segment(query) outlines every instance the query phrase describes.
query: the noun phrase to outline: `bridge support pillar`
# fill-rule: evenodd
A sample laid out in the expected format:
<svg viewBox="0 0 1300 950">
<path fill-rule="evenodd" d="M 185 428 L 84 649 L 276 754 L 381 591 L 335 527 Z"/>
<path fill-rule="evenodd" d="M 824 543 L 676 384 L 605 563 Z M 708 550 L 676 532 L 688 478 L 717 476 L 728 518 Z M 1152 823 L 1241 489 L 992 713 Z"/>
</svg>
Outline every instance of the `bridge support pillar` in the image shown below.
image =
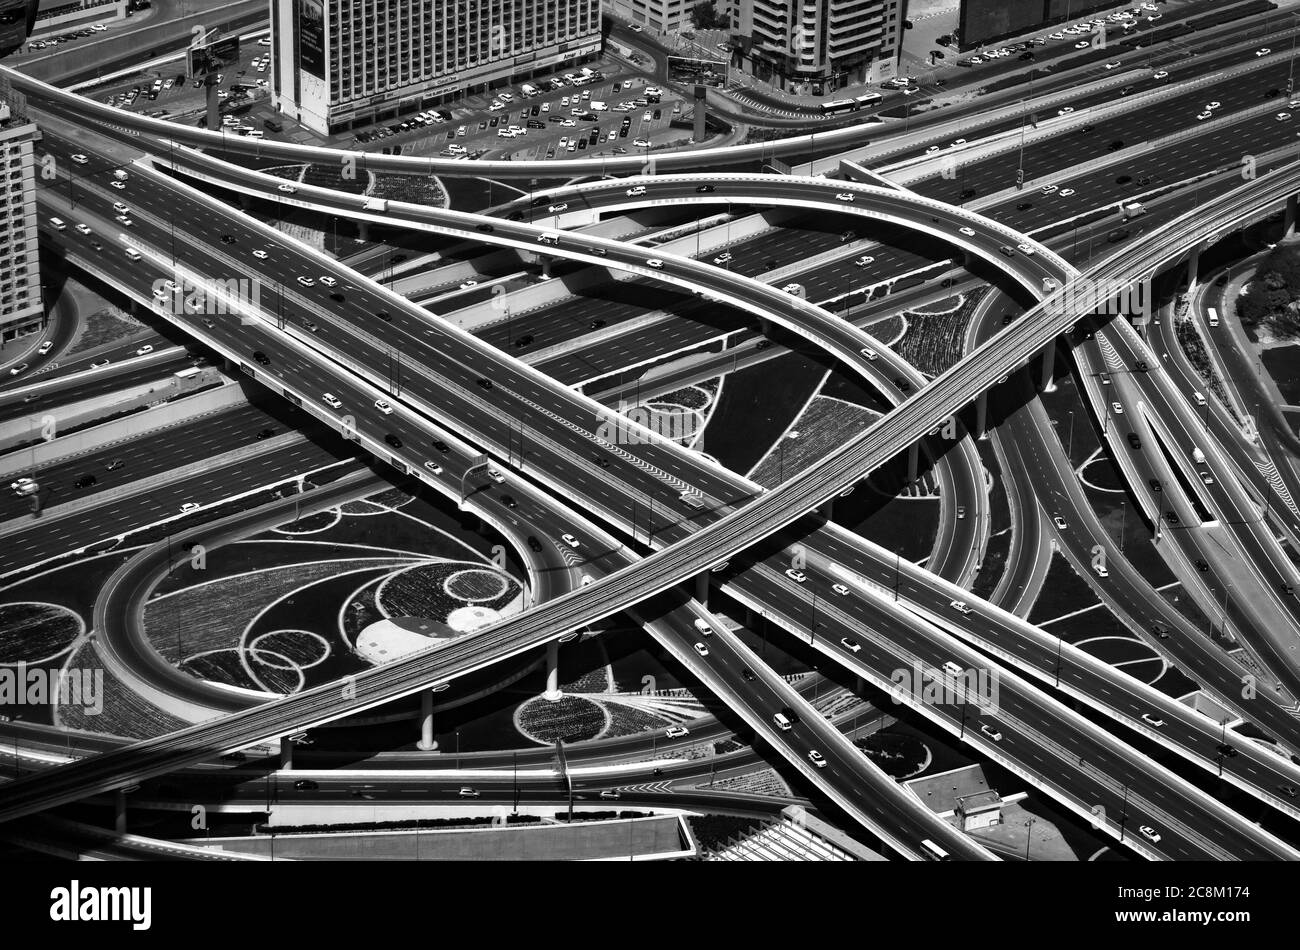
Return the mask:
<svg viewBox="0 0 1300 950">
<path fill-rule="evenodd" d="M 289 737 L 285 737 L 280 740 L 280 768 L 284 771 L 292 771 L 294 767 L 293 764 L 293 755 L 295 743 Z"/>
<path fill-rule="evenodd" d="M 1188 271 L 1187 275 L 1189 291 L 1195 288 L 1198 281 L 1199 273 L 1199 259 L 1201 250 L 1201 246 L 1197 243 L 1191 250 L 1188 260 Z"/>
<path fill-rule="evenodd" d="M 543 277 L 547 278 L 551 278 L 552 260 L 550 257 L 543 257 L 541 261 L 542 266 L 541 271 Z"/>
<path fill-rule="evenodd" d="M 563 695 L 558 685 L 558 675 L 559 643 L 553 640 L 547 644 L 546 662 L 547 672 L 547 686 L 542 698 L 552 702 L 558 701 Z"/>
<path fill-rule="evenodd" d="M 1287 199 L 1284 216 L 1284 238 L 1289 238 L 1293 236 L 1295 231 L 1297 216 L 1297 197 L 1294 194 Z"/>
<path fill-rule="evenodd" d="M 434 732 L 433 721 L 433 690 L 424 690 L 421 695 L 420 730 L 421 735 L 416 747 L 425 752 L 437 751 L 438 747 Z"/>
<path fill-rule="evenodd" d="M 363 242 L 367 242 L 371 239 L 369 238 L 370 228 L 370 222 L 362 220 L 358 222 L 358 239 Z"/>
<path fill-rule="evenodd" d="M 834 499 L 832 498 L 824 502 L 818 509 L 819 514 L 824 518 L 826 522 L 831 522 L 833 519 Z"/>
<path fill-rule="evenodd" d="M 1045 392 L 1052 392 L 1056 389 L 1054 381 L 1054 368 L 1056 349 L 1055 339 L 1044 348 L 1042 355 L 1042 362 L 1041 389 Z"/>
<path fill-rule="evenodd" d="M 976 410 L 975 431 L 975 436 L 979 439 L 983 439 L 987 438 L 987 416 L 988 392 L 984 391 L 977 397 L 975 405 Z"/>
<path fill-rule="evenodd" d="M 116 833 L 120 835 L 127 833 L 127 794 L 123 789 L 119 789 L 115 792 L 114 819 L 114 828 Z"/>
<path fill-rule="evenodd" d="M 915 483 L 918 477 L 919 471 L 919 443 L 913 443 L 908 450 L 908 484 Z"/>
<path fill-rule="evenodd" d="M 695 587 L 694 597 L 701 604 L 707 608 L 709 603 L 710 571 L 704 571 L 696 575 L 694 583 Z"/>
</svg>

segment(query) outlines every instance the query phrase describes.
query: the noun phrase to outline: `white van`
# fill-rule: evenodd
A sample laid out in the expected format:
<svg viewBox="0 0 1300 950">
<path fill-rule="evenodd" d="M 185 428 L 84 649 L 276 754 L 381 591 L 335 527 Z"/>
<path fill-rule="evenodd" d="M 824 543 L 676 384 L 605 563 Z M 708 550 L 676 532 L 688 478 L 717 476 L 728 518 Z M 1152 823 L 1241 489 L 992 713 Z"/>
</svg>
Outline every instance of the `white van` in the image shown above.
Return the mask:
<svg viewBox="0 0 1300 950">
<path fill-rule="evenodd" d="M 554 246 L 558 246 L 559 242 L 559 236 L 557 232 L 546 231 L 537 237 L 538 242 Z"/>
<path fill-rule="evenodd" d="M 773 721 L 781 730 L 786 731 L 790 730 L 792 728 L 792 724 L 788 718 L 782 713 L 776 713 L 773 717 Z"/>
<path fill-rule="evenodd" d="M 141 260 L 141 255 L 135 249 L 127 247 L 125 254 L 130 261 L 137 261 Z"/>
<path fill-rule="evenodd" d="M 52 227 L 59 231 L 65 230 L 67 224 L 57 217 L 52 217 L 49 219 Z"/>
<path fill-rule="evenodd" d="M 1199 392 L 1195 390 L 1192 394 L 1193 399 L 1198 406 L 1206 406 L 1206 398 Z"/>
<path fill-rule="evenodd" d="M 695 627 L 703 637 L 708 637 L 713 635 L 713 627 L 704 620 L 700 618 L 696 618 L 693 622 Z"/>
<path fill-rule="evenodd" d="M 955 677 L 960 677 L 964 675 L 964 669 L 959 665 L 953 661 L 946 661 L 943 665 L 944 672 L 949 675 Z"/>
</svg>

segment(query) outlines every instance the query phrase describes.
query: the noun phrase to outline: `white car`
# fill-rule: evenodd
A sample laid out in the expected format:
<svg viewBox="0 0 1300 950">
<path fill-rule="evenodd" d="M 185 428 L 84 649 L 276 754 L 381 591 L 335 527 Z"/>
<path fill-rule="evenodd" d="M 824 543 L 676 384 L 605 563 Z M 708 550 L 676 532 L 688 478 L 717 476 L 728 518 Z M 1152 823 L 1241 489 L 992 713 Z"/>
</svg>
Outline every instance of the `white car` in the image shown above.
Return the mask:
<svg viewBox="0 0 1300 950">
<path fill-rule="evenodd" d="M 662 269 L 664 266 L 664 262 L 660 259 L 650 259 L 646 261 L 647 266 L 656 269 Z"/>
<path fill-rule="evenodd" d="M 74 228 L 80 233 L 88 236 L 92 234 L 92 230 L 85 223 L 79 223 Z"/>
<path fill-rule="evenodd" d="M 843 648 L 855 654 L 860 652 L 861 648 L 860 644 L 847 638 L 841 638 L 840 643 Z"/>
<path fill-rule="evenodd" d="M 855 201 L 855 196 L 851 193 L 836 193 L 835 198 L 842 202 L 848 202 L 850 203 Z"/>
<path fill-rule="evenodd" d="M 131 227 L 133 223 L 132 219 L 126 214 L 122 214 L 115 216 L 115 221 L 117 221 L 125 227 Z"/>
<path fill-rule="evenodd" d="M 627 196 L 632 197 L 641 196 L 646 194 L 646 187 L 642 185 L 638 185 L 628 189 L 626 192 Z"/>
<path fill-rule="evenodd" d="M 1212 111 L 1217 109 L 1221 107 L 1221 103 L 1218 101 L 1212 101 L 1206 104 L 1204 108 L 1208 111 Z"/>
<path fill-rule="evenodd" d="M 959 147 L 968 143 L 965 138 L 958 138 L 952 143 L 952 147 Z"/>
<path fill-rule="evenodd" d="M 1073 113 L 1074 107 L 1067 106 L 1058 110 L 1058 116 L 1064 116 Z"/>
<path fill-rule="evenodd" d="M 1064 530 L 1067 528 L 1067 523 L 1063 517 L 1058 515 L 1053 517 L 1053 522 L 1057 529 Z"/>
<path fill-rule="evenodd" d="M 1142 720 L 1154 728 L 1160 728 L 1164 726 L 1164 721 L 1155 717 L 1148 713 L 1143 713 L 1141 716 Z"/>
<path fill-rule="evenodd" d="M 266 251 L 259 249 L 252 251 L 254 257 L 260 260 L 264 260 L 268 258 L 268 254 Z"/>
<path fill-rule="evenodd" d="M 126 182 L 115 179 L 109 182 L 110 186 L 117 190 L 126 190 Z"/>
<path fill-rule="evenodd" d="M 1033 246 L 1025 243 L 1017 244 L 1017 247 L 1021 252 L 1027 256 L 1032 256 L 1035 252 Z"/>
<path fill-rule="evenodd" d="M 1111 70 L 1117 68 L 1122 64 L 1118 61 L 1113 61 L 1105 64 L 1105 70 Z"/>
<path fill-rule="evenodd" d="M 806 574 L 802 571 L 794 568 L 790 568 L 785 571 L 786 576 L 798 583 L 803 584 L 806 580 Z"/>
<path fill-rule="evenodd" d="M 459 284 L 459 289 L 463 290 L 472 288 L 478 285 L 479 282 L 475 279 L 467 279 Z"/>
<path fill-rule="evenodd" d="M 634 147 L 641 148 L 649 148 L 651 144 L 649 141 L 643 138 L 638 138 L 634 140 Z"/>
<path fill-rule="evenodd" d="M 305 276 L 298 276 L 296 279 L 299 284 L 306 287 L 314 286 L 315 282 L 313 278 Z"/>
<path fill-rule="evenodd" d="M 563 534 L 561 539 L 569 546 L 576 549 L 580 547 L 580 542 L 576 537 L 571 534 Z"/>
<path fill-rule="evenodd" d="M 498 470 L 494 468 L 488 468 L 487 473 L 488 477 L 497 484 L 501 484 L 505 482 L 505 476 Z"/>
<path fill-rule="evenodd" d="M 199 504 L 191 502 L 185 502 L 180 507 L 181 514 L 185 514 L 197 510 L 201 507 Z"/>
<path fill-rule="evenodd" d="M 1159 70 L 1153 74 L 1153 78 L 1158 79 L 1164 79 L 1168 78 L 1169 74 L 1168 70 Z"/>
<path fill-rule="evenodd" d="M 823 755 L 818 750 L 810 750 L 807 756 L 810 762 L 817 768 L 824 768 L 827 763 Z"/>
<path fill-rule="evenodd" d="M 151 345 L 147 344 L 140 347 L 135 351 L 135 355 L 140 356 L 146 355 L 153 352 L 155 348 Z"/>
<path fill-rule="evenodd" d="M 832 585 L 832 590 L 837 594 L 841 596 L 848 596 L 850 593 L 850 589 L 845 585 L 841 583 L 836 583 Z"/>
<path fill-rule="evenodd" d="M 335 409 L 341 408 L 343 404 L 339 399 L 329 392 L 323 394 L 321 398 L 324 403 Z"/>
<path fill-rule="evenodd" d="M 994 741 L 1002 741 L 1002 734 L 995 727 L 985 724 L 980 727 L 983 734 Z"/>
<path fill-rule="evenodd" d="M 931 154 L 940 151 L 941 147 L 937 145 L 933 145 L 926 149 L 926 154 Z"/>
<path fill-rule="evenodd" d="M 377 410 L 386 415 L 392 414 L 394 410 L 392 406 L 385 401 L 381 399 L 375 401 L 374 406 Z"/>
<path fill-rule="evenodd" d="M 855 265 L 859 267 L 867 267 L 874 263 L 875 258 L 869 255 L 865 255 L 858 258 L 854 261 Z"/>
<path fill-rule="evenodd" d="M 337 285 L 337 280 L 329 275 L 324 275 L 319 278 L 321 284 L 326 286 L 333 287 Z"/>
<path fill-rule="evenodd" d="M 1208 111 L 1203 111 L 1197 115 L 1197 121 L 1203 121 L 1212 118 L 1212 113 Z"/>
<path fill-rule="evenodd" d="M 733 260 L 733 255 L 729 252 L 724 252 L 713 259 L 713 263 L 716 265 L 723 265 Z"/>
<path fill-rule="evenodd" d="M 689 730 L 685 726 L 676 725 L 667 728 L 665 731 L 665 735 L 669 738 L 679 738 L 687 736 L 689 734 Z"/>
<path fill-rule="evenodd" d="M 1161 839 L 1161 835 L 1150 826 L 1142 825 L 1139 829 L 1140 833 L 1154 843 L 1158 843 Z"/>
<path fill-rule="evenodd" d="M 77 164 L 86 164 L 89 162 L 89 158 L 84 154 L 78 153 L 71 156 L 72 161 Z"/>
<path fill-rule="evenodd" d="M 1285 121 L 1291 119 L 1291 113 L 1283 111 L 1277 113 L 1276 116 L 1277 121 Z"/>
<path fill-rule="evenodd" d="M 548 207 L 548 212 L 553 214 L 565 211 L 568 207 L 568 203 L 560 203 L 556 204 L 553 204 Z"/>
<path fill-rule="evenodd" d="M 1271 53 L 1271 48 L 1264 47 L 1260 49 L 1255 52 L 1255 57 L 1261 57 L 1267 55 Z"/>
<path fill-rule="evenodd" d="M 977 234 L 974 229 L 968 226 L 964 226 L 959 229 L 959 233 L 969 237 L 973 237 Z"/>
<path fill-rule="evenodd" d="M 1123 414 L 1124 410 L 1122 405 L 1119 401 L 1114 401 L 1111 405 L 1112 410 L 1114 414 L 1119 415 Z"/>
<path fill-rule="evenodd" d="M 1059 186 L 1053 184 L 1049 184 L 1042 187 L 1040 190 L 1043 195 L 1049 195 L 1053 194 L 1059 190 Z"/>
<path fill-rule="evenodd" d="M 284 193 L 296 193 L 296 188 L 294 185 L 287 183 L 283 183 L 277 186 L 277 190 Z"/>
<path fill-rule="evenodd" d="M 443 471 L 442 467 L 435 462 L 427 460 L 424 464 L 424 468 L 434 475 L 441 475 Z"/>
<path fill-rule="evenodd" d="M 48 353 L 53 348 L 54 342 L 48 340 L 40 344 L 37 350 L 38 354 L 43 355 Z"/>
<path fill-rule="evenodd" d="M 702 642 L 697 642 L 692 646 L 697 654 L 702 657 L 707 657 L 709 653 L 708 647 Z"/>
<path fill-rule="evenodd" d="M 960 600 L 954 600 L 949 603 L 951 608 L 965 615 L 973 614 L 973 609 L 965 602 Z"/>
<path fill-rule="evenodd" d="M 1081 41 L 1075 44 L 1074 48 L 1079 50 L 1086 49 L 1091 45 L 1089 41 Z"/>
</svg>

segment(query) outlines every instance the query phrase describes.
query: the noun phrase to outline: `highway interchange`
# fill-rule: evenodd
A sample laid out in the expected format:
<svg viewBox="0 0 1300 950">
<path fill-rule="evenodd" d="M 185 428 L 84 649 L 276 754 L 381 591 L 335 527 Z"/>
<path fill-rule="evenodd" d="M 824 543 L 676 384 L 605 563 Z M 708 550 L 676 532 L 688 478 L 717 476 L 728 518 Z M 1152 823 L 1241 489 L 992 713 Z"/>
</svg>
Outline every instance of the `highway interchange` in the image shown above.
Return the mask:
<svg viewBox="0 0 1300 950">
<path fill-rule="evenodd" d="M 88 224 L 94 234 L 60 233 L 68 260 L 149 306 L 154 280 L 259 271 L 267 289 L 255 320 L 206 326 L 185 312 L 165 314 L 170 324 L 403 474 L 456 499 L 484 449 L 509 469 L 514 494 L 535 493 L 522 512 L 486 498 L 486 517 L 534 526 L 548 541 L 573 532 L 586 551 L 596 582 L 571 592 L 552 590 L 520 618 L 358 676 L 351 699 L 327 684 L 205 724 L 26 779 L 0 792 L 0 817 L 16 816 L 175 771 L 223 753 L 327 723 L 535 648 L 581 625 L 633 608 L 659 643 L 823 795 L 900 853 L 919 857 L 922 838 L 937 838 L 965 858 L 993 856 L 919 807 L 706 610 L 710 585 L 810 643 L 833 663 L 880 688 L 916 659 L 935 670 L 954 657 L 971 669 L 990 663 L 973 645 L 1004 661 L 998 740 L 968 730 L 966 704 L 921 704 L 918 713 L 1029 781 L 1149 858 L 1295 857 L 1292 847 L 1049 695 L 1034 677 L 1295 818 L 1287 792 L 1300 775 L 1289 759 L 1231 733 L 1226 763 L 1214 722 L 964 590 L 980 517 L 959 525 L 945 491 L 945 554 L 922 569 L 826 520 L 826 505 L 924 438 L 946 484 L 975 511 L 983 504 L 974 401 L 1015 372 L 1013 410 L 991 414 L 999 447 L 1050 478 L 1033 489 L 1048 518 L 1071 511 L 1058 535 L 1083 575 L 1100 531 L 1034 396 L 1041 356 L 1063 338 L 1100 419 L 1110 404 L 1151 407 L 1171 457 L 1144 454 L 1124 469 L 1155 525 L 1174 496 L 1185 524 L 1196 525 L 1195 490 L 1202 508 L 1223 513 L 1216 541 L 1195 530 L 1166 531 L 1183 562 L 1239 560 L 1245 568 L 1223 611 L 1291 695 L 1298 695 L 1295 598 L 1283 595 L 1296 572 L 1261 521 L 1249 517 L 1251 489 L 1273 493 L 1223 412 L 1205 441 L 1215 481 L 1201 485 L 1189 448 L 1199 429 L 1186 378 L 1177 388 L 1160 367 L 1128 373 L 1150 351 L 1133 330 L 1090 325 L 1086 315 L 1038 305 L 1008 324 L 999 319 L 1074 279 L 1078 232 L 1035 246 L 1028 232 L 1131 194 L 1110 169 L 1069 180 L 1084 208 L 1036 191 L 970 212 L 944 202 L 1006 187 L 1006 165 L 994 159 L 962 169 L 958 182 L 929 180 L 904 193 L 852 182 L 668 173 L 547 189 L 481 216 L 394 204 L 375 215 L 347 196 L 302 185 L 281 203 L 519 252 L 525 265 L 541 257 L 618 270 L 655 285 L 661 324 L 677 323 L 709 303 L 727 304 L 714 327 L 620 336 L 614 347 L 588 334 L 646 311 L 644 296 L 592 307 L 558 304 L 470 337 L 370 280 L 195 189 L 201 183 L 276 200 L 275 181 L 180 147 L 166 156 L 183 174 L 176 180 L 134 165 L 129 233 L 116 224 L 106 177 L 83 177 L 74 209 L 61 189 L 41 192 L 42 211 Z M 721 334 L 746 343 L 755 318 L 801 337 L 901 408 L 772 492 L 662 438 L 615 445 L 598 436 L 601 405 L 563 385 L 608 376 L 645 351 L 648 335 L 667 354 Z M 903 273 L 945 256 L 997 285 L 972 353 L 930 382 L 867 335 L 853 323 L 755 279 L 773 270 L 819 301 L 863 283 L 862 250 L 873 251 L 872 274 Z M 735 246 L 731 268 L 567 229 L 599 215 L 697 203 L 839 212 L 844 227 L 920 234 L 907 252 L 837 236 L 776 229 Z M 1296 194 L 1296 172 L 1264 163 L 1259 180 L 1174 198 L 1132 230 L 1160 240 L 1122 246 L 1088 273 L 1124 287 L 1183 255 L 1237 216 L 1249 224 Z M 1144 634 L 1158 617 L 1179 639 L 1162 647 L 1208 691 L 1289 748 L 1298 749 L 1293 718 L 1274 696 L 1238 697 L 1231 665 L 1192 631 L 1117 552 L 1103 598 Z M 1194 154 L 1209 167 L 1231 166 L 1235 130 L 1224 128 L 1154 154 L 1164 165 L 1123 171 L 1149 177 L 1152 192 L 1176 183 L 1159 175 Z M 253 413 L 236 414 L 156 456 L 148 446 L 131 460 L 133 477 L 168 467 L 168 453 L 206 452 L 250 438 Z M 1118 120 L 1086 132 L 1090 142 L 1175 131 L 1187 123 L 1166 107 L 1167 128 Z M 91 154 L 99 168 L 117 167 L 111 149 L 49 132 L 44 145 L 70 169 L 73 149 Z M 825 250 L 841 259 L 804 278 L 765 265 Z M 525 332 L 566 354 L 529 366 L 512 342 Z M 114 455 L 113 447 L 47 472 L 51 488 Z M 693 618 L 707 617 L 716 631 L 707 660 L 692 653 Z M 1031 151 L 1045 167 L 1087 160 L 1076 147 Z M 1226 113 L 1253 100 L 1240 82 L 1213 93 Z M 801 724 L 787 735 L 771 727 L 771 709 L 799 708 Z M 932 429 L 961 416 L 956 452 L 934 441 Z M 115 530 L 111 521 L 58 522 L 69 533 Z M 174 510 L 176 494 L 163 494 L 135 519 Z M 1114 220 L 1085 222 L 1088 240 L 1106 241 Z M 1124 460 L 1129 427 L 1103 423 Z M 283 474 L 310 467 L 307 456 L 277 456 Z M 1156 841 L 1132 838 L 1138 819 L 1162 829 Z M 175 228 L 183 219 L 208 221 L 203 235 Z M 1254 120 L 1261 134 L 1284 125 L 1269 114 Z M 787 573 L 797 544 L 807 576 Z M 583 516 L 556 504 L 554 495 L 581 503 Z M 144 254 L 144 265 L 126 261 L 123 244 Z M 1142 489 L 1154 477 L 1183 491 Z M 1277 74 L 1261 68 L 1251 82 L 1278 82 Z M 343 401 L 332 412 L 320 403 L 326 391 Z M 975 612 L 959 614 L 948 605 L 964 597 Z M 1194 593 L 1203 582 L 1195 569 L 1183 580 Z M 1208 222 L 1181 211 L 1212 206 Z M 340 278 L 335 290 L 318 280 L 327 271 Z M 696 599 L 670 592 L 692 582 Z M 814 748 L 831 762 L 812 768 Z M 73 114 L 62 99 L 51 112 Z"/>
</svg>

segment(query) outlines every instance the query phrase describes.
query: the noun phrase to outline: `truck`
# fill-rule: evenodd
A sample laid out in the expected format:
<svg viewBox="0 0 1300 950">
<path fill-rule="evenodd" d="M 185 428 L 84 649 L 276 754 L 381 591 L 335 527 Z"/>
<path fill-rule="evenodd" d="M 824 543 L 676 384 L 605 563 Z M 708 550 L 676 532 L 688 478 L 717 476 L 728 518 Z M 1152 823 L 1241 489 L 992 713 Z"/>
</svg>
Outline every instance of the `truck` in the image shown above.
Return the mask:
<svg viewBox="0 0 1300 950">
<path fill-rule="evenodd" d="M 387 200 L 373 197 L 365 197 L 363 206 L 365 210 L 372 211 L 386 212 L 387 208 Z"/>
<path fill-rule="evenodd" d="M 539 90 L 531 84 L 525 83 L 520 86 L 521 93 L 524 97 L 529 98 L 535 97 L 539 94 Z"/>
<path fill-rule="evenodd" d="M 589 109 L 595 112 L 601 112 L 608 111 L 609 107 L 606 102 L 602 101 L 593 100 L 589 102 Z"/>
<path fill-rule="evenodd" d="M 1201 464 L 1206 463 L 1206 458 L 1202 450 L 1198 447 L 1193 446 L 1192 457 L 1196 463 Z"/>
<path fill-rule="evenodd" d="M 1145 207 L 1139 202 L 1128 202 L 1123 207 L 1123 216 L 1124 220 L 1129 220 L 1147 213 Z"/>
<path fill-rule="evenodd" d="M 121 169 L 116 169 L 113 173 L 113 178 L 119 181 L 126 181 L 129 177 L 127 172 Z"/>
</svg>

